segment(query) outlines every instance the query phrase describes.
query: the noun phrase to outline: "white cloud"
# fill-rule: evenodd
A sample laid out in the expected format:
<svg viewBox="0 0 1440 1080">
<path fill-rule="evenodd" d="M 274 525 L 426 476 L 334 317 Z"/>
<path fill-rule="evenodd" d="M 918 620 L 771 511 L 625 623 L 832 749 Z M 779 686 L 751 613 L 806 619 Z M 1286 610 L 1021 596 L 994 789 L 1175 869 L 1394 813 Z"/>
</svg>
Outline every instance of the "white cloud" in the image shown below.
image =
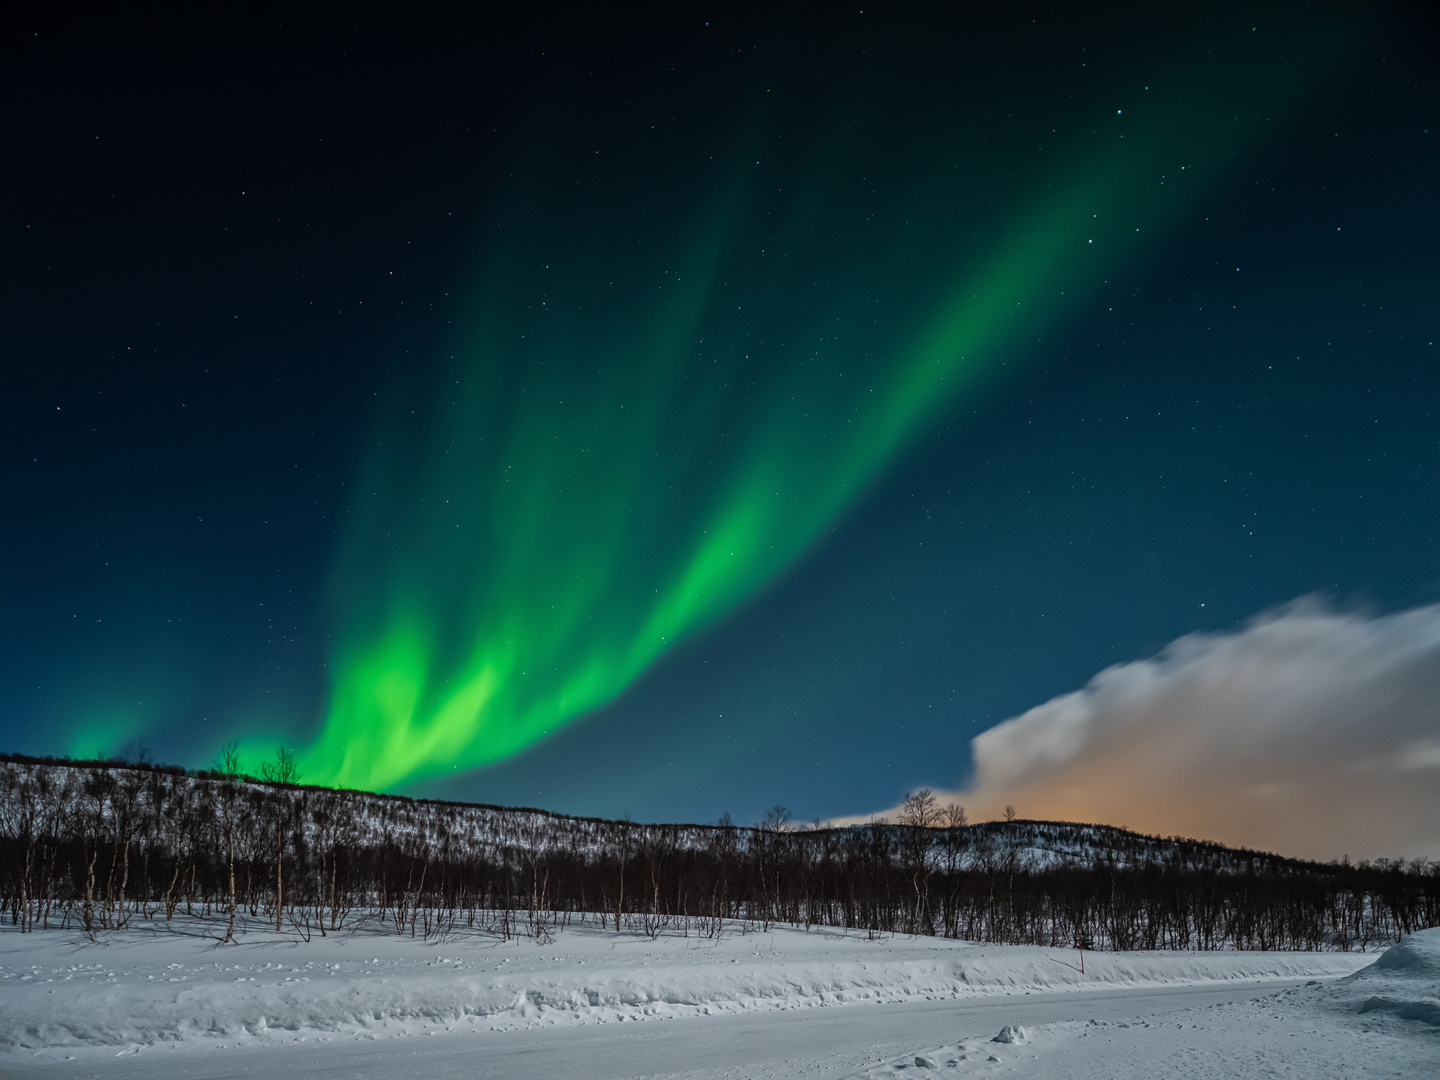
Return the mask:
<svg viewBox="0 0 1440 1080">
<path fill-rule="evenodd" d="M 1377 617 L 1337 613 L 1309 600 L 1259 617 L 1238 633 L 1189 635 L 1174 642 L 1156 657 L 1106 669 L 1079 691 L 1063 695 L 982 733 L 972 741 L 976 775 L 970 788 L 953 796 L 969 806 L 973 820 L 996 816 L 1010 802 L 1023 817 L 1107 822 L 1156 833 L 1194 836 L 1305 857 L 1440 856 L 1440 604 Z"/>
</svg>

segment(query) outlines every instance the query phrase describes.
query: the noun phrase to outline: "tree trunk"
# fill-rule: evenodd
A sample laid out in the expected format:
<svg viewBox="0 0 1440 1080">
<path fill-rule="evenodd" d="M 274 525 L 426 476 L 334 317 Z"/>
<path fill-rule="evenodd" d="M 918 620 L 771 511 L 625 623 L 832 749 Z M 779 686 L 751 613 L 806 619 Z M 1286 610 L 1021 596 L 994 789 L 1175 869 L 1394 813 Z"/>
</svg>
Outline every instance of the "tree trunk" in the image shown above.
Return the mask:
<svg viewBox="0 0 1440 1080">
<path fill-rule="evenodd" d="M 234 943 L 234 930 L 237 912 L 236 882 L 234 860 L 234 847 L 233 824 L 227 822 L 226 829 L 228 853 L 229 883 L 229 921 L 223 943 Z"/>
<path fill-rule="evenodd" d="M 85 898 L 83 912 L 84 929 L 87 934 L 93 934 L 94 927 L 93 904 L 93 898 L 95 878 L 94 868 L 98 853 L 98 841 L 92 848 L 87 867 Z"/>
<path fill-rule="evenodd" d="M 283 828 L 282 809 L 277 802 L 276 819 L 276 914 L 275 929 L 278 934 L 282 930 L 281 915 L 283 903 Z"/>
</svg>

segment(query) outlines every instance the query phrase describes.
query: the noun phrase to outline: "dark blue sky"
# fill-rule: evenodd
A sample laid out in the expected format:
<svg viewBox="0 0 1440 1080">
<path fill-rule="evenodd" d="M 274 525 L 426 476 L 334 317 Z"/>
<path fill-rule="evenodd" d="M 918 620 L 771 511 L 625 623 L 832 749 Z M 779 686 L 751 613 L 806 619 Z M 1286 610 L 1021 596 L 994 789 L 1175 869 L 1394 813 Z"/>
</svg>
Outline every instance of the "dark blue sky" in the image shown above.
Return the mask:
<svg viewBox="0 0 1440 1080">
<path fill-rule="evenodd" d="M 1279 42 L 1303 19 L 1349 26 L 1363 8 L 1295 5 L 1176 11 L 1016 6 L 971 22 L 920 4 L 866 22 L 819 8 L 772 6 L 719 18 L 604 20 L 554 9 L 460 25 L 249 12 L 200 22 L 100 22 L 36 6 L 5 23 L 4 283 L 0 306 L 0 735 L 7 751 L 84 754 L 147 746 L 156 758 L 203 766 L 219 741 L 255 728 L 305 742 L 318 730 L 341 615 L 334 575 L 367 453 L 378 443 L 409 444 L 474 301 L 476 268 L 493 255 L 485 226 L 518 168 L 555 181 L 532 198 L 537 244 L 599 217 L 616 235 L 684 229 L 697 211 L 695 179 L 677 165 L 649 172 L 630 205 L 565 191 L 566 154 L 666 116 L 653 153 L 671 162 L 754 117 L 753 88 L 773 79 L 789 88 L 766 123 L 811 148 L 838 145 L 901 176 L 943 142 L 935 132 L 960 110 L 961 142 L 1004 144 L 966 191 L 1001 195 L 1030 176 L 1021 149 L 1143 69 L 1140 57 L 1259 26 Z M 1433 15 L 1401 5 L 1380 8 L 1296 105 L 1172 220 L 1166 233 L 976 394 L 954 403 L 784 576 L 664 656 L 616 701 L 506 762 L 407 790 L 584 813 L 674 819 L 753 818 L 777 800 L 803 818 L 880 809 L 918 785 L 957 786 L 968 775 L 970 738 L 986 728 L 1193 630 L 1225 628 L 1306 593 L 1384 611 L 1435 600 L 1440 592 L 1440 386 L 1437 382 L 1437 71 Z M 950 219 L 923 184 L 893 204 Z M 869 135 L 844 134 L 856 99 L 872 94 Z M 886 57 L 878 72 L 855 58 L 873 47 Z"/>
</svg>

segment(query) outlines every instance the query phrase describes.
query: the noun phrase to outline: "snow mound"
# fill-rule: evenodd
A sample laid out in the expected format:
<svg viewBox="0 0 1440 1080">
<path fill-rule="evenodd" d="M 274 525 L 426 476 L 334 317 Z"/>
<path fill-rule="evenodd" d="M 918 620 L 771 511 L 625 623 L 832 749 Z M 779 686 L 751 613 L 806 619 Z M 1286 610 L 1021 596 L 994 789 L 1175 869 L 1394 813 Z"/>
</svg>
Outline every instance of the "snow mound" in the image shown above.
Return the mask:
<svg viewBox="0 0 1440 1080">
<path fill-rule="evenodd" d="M 1383 972 L 1387 975 L 1434 980 L 1440 983 L 1440 928 L 1434 928 L 1416 933 L 1386 950 L 1371 967 L 1363 970 L 1359 975 L 1364 975 L 1372 971 Z"/>
<path fill-rule="evenodd" d="M 990 1040 L 995 1043 L 1013 1044 L 1025 1041 L 1025 1032 L 1023 1027 L 1006 1024 L 998 1034 Z"/>
<path fill-rule="evenodd" d="M 1378 996 L 1368 997 L 1360 1006 L 1360 1013 L 1382 1012 L 1391 1014 L 1402 1020 L 1413 1020 L 1440 1027 L 1440 1004 L 1423 1001 L 1399 1000 Z"/>
<path fill-rule="evenodd" d="M 1440 1028 L 1440 928 L 1432 928 L 1414 934 L 1386 950 L 1375 962 L 1339 982 L 1335 994 L 1346 1008 L 1355 1008 L 1359 994 L 1357 1011 L 1361 1014 L 1385 1014 L 1403 1021 L 1415 1021 Z"/>
</svg>

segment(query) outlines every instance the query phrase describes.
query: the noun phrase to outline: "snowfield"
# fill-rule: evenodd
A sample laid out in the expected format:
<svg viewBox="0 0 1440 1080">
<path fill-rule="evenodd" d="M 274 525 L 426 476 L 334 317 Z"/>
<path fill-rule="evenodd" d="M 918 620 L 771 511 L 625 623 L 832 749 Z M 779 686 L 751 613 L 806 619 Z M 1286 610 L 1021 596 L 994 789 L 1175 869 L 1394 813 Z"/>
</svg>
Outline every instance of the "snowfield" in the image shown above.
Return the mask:
<svg viewBox="0 0 1440 1080">
<path fill-rule="evenodd" d="M 0 1076 L 298 1076 L 517 1077 L 885 1077 L 934 1069 L 953 1076 L 1411 1076 L 1440 1074 L 1440 929 L 1414 935 L 1385 953 L 1089 953 L 1065 950 L 783 928 L 741 934 L 738 924 L 719 938 L 628 935 L 572 925 L 550 943 L 474 936 L 427 942 L 391 934 L 346 933 L 304 942 L 251 928 L 237 945 L 220 946 L 212 923 L 180 920 L 106 934 L 97 944 L 67 932 L 0 933 Z"/>
</svg>

